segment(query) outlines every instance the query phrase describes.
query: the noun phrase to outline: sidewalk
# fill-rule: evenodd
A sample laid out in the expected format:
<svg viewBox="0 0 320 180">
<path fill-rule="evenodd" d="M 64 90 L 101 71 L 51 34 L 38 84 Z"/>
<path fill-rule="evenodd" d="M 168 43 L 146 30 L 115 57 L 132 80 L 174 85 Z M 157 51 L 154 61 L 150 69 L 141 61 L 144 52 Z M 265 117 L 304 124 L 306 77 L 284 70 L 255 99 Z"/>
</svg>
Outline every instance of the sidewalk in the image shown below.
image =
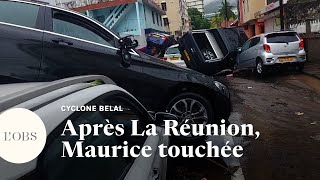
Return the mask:
<svg viewBox="0 0 320 180">
<path fill-rule="evenodd" d="M 304 73 L 307 75 L 314 77 L 318 79 L 320 79 L 320 64 L 318 63 L 307 63 L 305 64 Z"/>
</svg>

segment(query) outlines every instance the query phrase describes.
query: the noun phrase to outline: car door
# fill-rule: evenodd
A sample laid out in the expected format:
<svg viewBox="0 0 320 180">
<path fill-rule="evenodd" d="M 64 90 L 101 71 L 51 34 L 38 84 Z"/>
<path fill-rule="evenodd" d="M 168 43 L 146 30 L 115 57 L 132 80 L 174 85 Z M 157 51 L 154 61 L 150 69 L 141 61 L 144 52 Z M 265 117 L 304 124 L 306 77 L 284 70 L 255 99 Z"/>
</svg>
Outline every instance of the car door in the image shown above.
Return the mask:
<svg viewBox="0 0 320 180">
<path fill-rule="evenodd" d="M 248 50 L 250 48 L 251 40 L 248 40 L 243 46 L 241 49 L 241 51 L 239 55 L 238 56 L 238 62 L 239 68 L 248 68 L 248 62 L 249 58 L 247 49 Z"/>
<path fill-rule="evenodd" d="M 260 41 L 260 37 L 256 37 L 254 38 L 253 38 L 250 44 L 250 47 L 248 51 L 248 59 L 247 63 L 248 62 L 247 66 L 250 67 L 255 67 L 256 65 L 256 59 L 258 56 L 258 45 Z"/>
<path fill-rule="evenodd" d="M 76 112 L 62 122 L 55 130 L 50 133 L 45 149 L 41 154 L 37 168 L 41 174 L 41 179 L 53 180 L 58 179 L 75 179 L 79 180 L 96 179 L 106 179 L 114 180 L 127 178 L 143 180 L 144 179 L 152 179 L 155 169 L 159 174 L 166 169 L 158 169 L 158 167 L 166 168 L 166 162 L 164 157 L 161 161 L 155 160 L 157 156 L 156 154 L 158 143 L 163 142 L 162 138 L 155 136 L 150 137 L 144 136 L 131 136 L 132 130 L 132 120 L 138 120 L 137 128 L 138 133 L 142 133 L 148 123 L 152 122 L 151 117 L 143 107 L 137 101 L 127 94 L 123 93 L 113 92 L 104 95 L 85 105 L 96 106 L 121 107 L 123 111 L 105 111 L 83 112 Z M 72 156 L 74 157 L 68 157 L 67 153 L 65 158 L 60 158 L 63 154 L 63 149 L 62 142 L 68 142 L 73 146 L 79 141 L 79 137 L 70 135 L 70 133 L 65 133 L 66 137 L 61 135 L 66 125 L 67 120 L 71 120 L 75 128 L 75 132 L 79 132 L 79 125 L 84 124 L 91 125 L 100 124 L 104 126 L 108 124 L 116 125 L 123 124 L 124 133 L 121 137 L 114 134 L 109 136 L 105 135 L 103 130 L 99 131 L 99 135 L 89 134 L 82 143 L 84 147 L 91 145 L 95 147 L 102 146 L 124 146 L 125 140 L 128 144 L 128 148 L 135 146 L 141 147 L 148 145 L 152 147 L 153 154 L 150 158 L 136 158 L 129 155 L 129 157 L 124 156 L 123 150 L 118 151 L 117 157 L 101 157 L 89 158 Z M 137 164 L 144 165 L 145 169 L 138 169 Z M 134 176 L 129 177 L 129 172 L 135 170 Z M 115 153 L 110 150 L 103 153 Z M 134 153 L 140 153 L 136 148 Z M 80 106 L 84 104 L 77 104 Z"/>
<path fill-rule="evenodd" d="M 31 81 L 38 81 L 40 66 L 42 55 L 42 47 L 43 29 L 44 19 L 43 17 L 44 7 L 30 3 L 7 1 L 0 1 L 0 77 L 0 83 L 9 83 Z"/>
<path fill-rule="evenodd" d="M 121 66 L 121 58 L 118 54 L 118 49 L 116 46 L 117 37 L 101 25 L 80 14 L 53 8 L 46 8 L 46 30 L 44 34 L 44 56 L 41 71 L 41 78 L 47 81 L 80 75 L 98 74 L 107 76 L 114 80 L 117 84 L 131 93 L 135 95 L 138 90 L 139 85 L 142 85 L 141 78 L 142 71 L 140 66 L 138 66 L 136 62 L 132 62 L 131 66 L 127 68 Z"/>
</svg>

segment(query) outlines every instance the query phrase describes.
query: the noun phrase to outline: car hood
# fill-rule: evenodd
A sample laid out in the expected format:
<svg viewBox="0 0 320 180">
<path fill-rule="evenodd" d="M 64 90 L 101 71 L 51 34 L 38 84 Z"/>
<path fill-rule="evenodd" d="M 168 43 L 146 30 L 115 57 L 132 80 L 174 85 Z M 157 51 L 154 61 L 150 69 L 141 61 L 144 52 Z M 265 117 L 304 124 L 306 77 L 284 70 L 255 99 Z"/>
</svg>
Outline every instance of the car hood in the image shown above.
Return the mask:
<svg viewBox="0 0 320 180">
<path fill-rule="evenodd" d="M 155 57 L 150 56 L 145 54 L 144 53 L 141 57 L 146 60 L 158 66 L 162 69 L 169 69 L 178 72 L 178 76 L 179 81 L 185 82 L 189 82 L 203 85 L 209 87 L 209 88 L 217 90 L 215 85 L 214 85 L 216 80 L 214 78 L 201 73 L 188 68 L 179 66 L 172 63 L 167 62 Z"/>
</svg>

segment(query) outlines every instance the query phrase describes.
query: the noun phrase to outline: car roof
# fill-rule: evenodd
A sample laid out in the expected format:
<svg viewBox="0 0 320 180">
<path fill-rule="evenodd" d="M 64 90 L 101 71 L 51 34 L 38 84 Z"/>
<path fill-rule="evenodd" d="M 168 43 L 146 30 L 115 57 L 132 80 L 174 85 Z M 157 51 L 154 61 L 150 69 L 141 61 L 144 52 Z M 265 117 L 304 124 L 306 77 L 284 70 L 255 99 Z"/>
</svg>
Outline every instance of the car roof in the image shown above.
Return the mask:
<svg viewBox="0 0 320 180">
<path fill-rule="evenodd" d="M 116 38 L 119 39 L 119 36 L 117 32 L 115 32 L 112 30 L 103 25 L 98 21 L 94 19 L 80 13 L 73 10 L 62 8 L 58 6 L 52 5 L 49 4 L 45 2 L 37 1 L 16 0 L 6 0 L 4 1 L 20 2 L 30 4 L 32 4 L 40 6 L 52 8 L 67 12 L 74 14 L 75 14 L 82 17 L 94 22 L 100 26 L 111 34 Z"/>
<path fill-rule="evenodd" d="M 179 44 L 175 44 L 169 47 L 170 48 L 175 48 L 179 47 Z"/>
<path fill-rule="evenodd" d="M 117 85 L 109 78 L 104 76 L 94 75 L 90 75 L 86 76 L 82 76 L 72 77 L 55 81 L 49 83 L 31 84 L 30 85 L 27 83 L 23 84 L 1 85 L 0 88 L 4 87 L 4 89 L 8 89 L 8 87 L 12 87 L 12 88 L 17 90 L 11 93 L 6 93 L 6 95 L 0 97 L 0 112 L 1 112 L 16 105 L 20 104 L 24 102 L 38 97 L 54 91 L 63 88 L 81 83 L 94 81 L 97 80 L 101 80 L 103 83 Z"/>
<path fill-rule="evenodd" d="M 274 31 L 276 32 L 272 32 L 261 34 L 262 35 L 266 36 L 272 34 L 277 34 L 290 33 L 296 33 L 297 35 L 297 32 L 293 31 Z"/>
</svg>

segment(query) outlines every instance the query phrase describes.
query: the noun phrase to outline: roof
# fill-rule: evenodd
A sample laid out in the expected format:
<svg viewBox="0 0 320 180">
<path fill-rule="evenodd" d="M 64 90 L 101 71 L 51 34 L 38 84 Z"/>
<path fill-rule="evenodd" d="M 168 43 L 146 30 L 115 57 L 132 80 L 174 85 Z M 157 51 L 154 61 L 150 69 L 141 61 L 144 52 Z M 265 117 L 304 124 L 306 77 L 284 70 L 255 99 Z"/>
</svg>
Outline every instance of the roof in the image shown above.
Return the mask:
<svg viewBox="0 0 320 180">
<path fill-rule="evenodd" d="M 135 3 L 139 1 L 137 0 L 111 0 L 107 1 L 99 0 L 98 1 L 97 3 L 92 3 L 78 4 L 74 3 L 74 5 L 71 3 L 74 2 L 76 2 L 76 0 L 72 0 L 74 1 L 66 2 L 70 5 L 72 5 L 77 7 L 70 8 L 75 11 L 81 12 L 89 10 L 93 10 L 100 9 L 108 7 L 118 6 L 124 4 Z M 144 3 L 159 13 L 159 14 L 164 15 L 167 13 L 161 9 L 153 0 L 142 0 L 143 4 Z"/>
</svg>

